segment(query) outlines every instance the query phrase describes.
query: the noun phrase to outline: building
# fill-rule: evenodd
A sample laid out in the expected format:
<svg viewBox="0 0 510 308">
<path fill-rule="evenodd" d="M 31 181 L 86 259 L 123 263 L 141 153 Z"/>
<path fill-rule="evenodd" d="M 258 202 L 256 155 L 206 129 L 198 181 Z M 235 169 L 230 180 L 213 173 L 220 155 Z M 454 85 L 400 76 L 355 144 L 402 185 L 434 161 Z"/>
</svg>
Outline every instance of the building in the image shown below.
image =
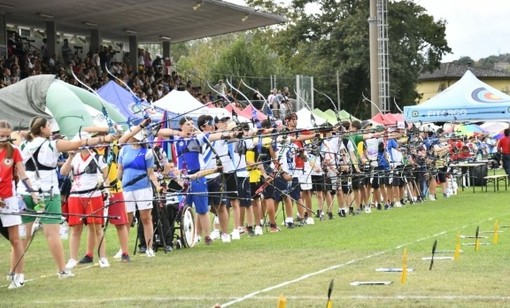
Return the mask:
<svg viewBox="0 0 510 308">
<path fill-rule="evenodd" d="M 423 72 L 419 75 L 416 90 L 420 97 L 417 101 L 418 104 L 428 101 L 430 98 L 443 91 L 459 80 L 468 69 L 480 80 L 501 91 L 507 94 L 510 94 L 510 72 L 502 70 L 479 68 L 468 65 L 459 65 L 452 63 L 442 63 L 439 68 L 432 72 Z"/>
</svg>

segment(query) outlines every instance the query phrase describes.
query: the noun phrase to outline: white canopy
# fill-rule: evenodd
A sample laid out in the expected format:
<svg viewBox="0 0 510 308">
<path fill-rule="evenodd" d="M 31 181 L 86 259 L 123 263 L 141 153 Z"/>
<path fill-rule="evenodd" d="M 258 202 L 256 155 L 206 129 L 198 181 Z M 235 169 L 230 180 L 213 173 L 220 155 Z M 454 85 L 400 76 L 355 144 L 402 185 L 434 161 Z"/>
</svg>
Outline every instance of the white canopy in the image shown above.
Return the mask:
<svg viewBox="0 0 510 308">
<path fill-rule="evenodd" d="M 304 108 L 302 108 L 302 109 L 296 112 L 298 119 L 297 124 L 297 128 L 313 128 L 313 124 L 311 120 L 311 116 L 312 114 L 308 109 Z M 315 124 L 318 125 L 325 124 L 326 120 L 314 114 L 313 116 L 315 120 Z"/>
</svg>

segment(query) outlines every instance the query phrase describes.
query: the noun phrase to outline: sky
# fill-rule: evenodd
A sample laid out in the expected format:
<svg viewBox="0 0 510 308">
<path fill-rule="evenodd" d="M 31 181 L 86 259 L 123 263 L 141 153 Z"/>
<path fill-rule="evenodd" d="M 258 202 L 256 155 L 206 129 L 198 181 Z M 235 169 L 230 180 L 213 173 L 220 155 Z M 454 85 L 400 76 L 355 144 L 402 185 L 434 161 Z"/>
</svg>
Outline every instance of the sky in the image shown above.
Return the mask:
<svg viewBox="0 0 510 308">
<path fill-rule="evenodd" d="M 475 61 L 489 56 L 510 53 L 510 37 L 509 33 L 510 25 L 510 0 L 488 0 L 484 1 L 476 0 L 413 0 L 418 4 L 426 9 L 428 14 L 433 16 L 436 21 L 440 19 L 446 20 L 446 37 L 449 45 L 452 50 L 452 54 L 448 54 L 443 57 L 443 62 L 450 62 L 464 56 L 470 57 Z M 225 0 L 223 1 L 244 5 L 244 0 Z M 283 0 L 283 2 L 288 2 L 288 0 Z"/>
</svg>

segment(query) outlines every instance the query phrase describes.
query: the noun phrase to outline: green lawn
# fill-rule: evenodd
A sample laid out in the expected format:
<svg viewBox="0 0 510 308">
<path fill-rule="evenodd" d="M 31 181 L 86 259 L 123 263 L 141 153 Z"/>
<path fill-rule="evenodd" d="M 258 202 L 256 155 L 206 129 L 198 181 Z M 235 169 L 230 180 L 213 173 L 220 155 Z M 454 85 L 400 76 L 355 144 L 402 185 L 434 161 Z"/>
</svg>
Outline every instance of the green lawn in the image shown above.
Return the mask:
<svg viewBox="0 0 510 308">
<path fill-rule="evenodd" d="M 34 279 L 21 289 L 7 290 L 5 276 L 0 291 L 0 306 L 92 306 L 101 305 L 114 307 L 127 306 L 210 307 L 231 302 L 233 307 L 275 307 L 281 293 L 287 297 L 287 307 L 325 307 L 329 282 L 334 278 L 333 305 L 337 307 L 361 306 L 366 307 L 451 307 L 510 306 L 510 279 L 508 263 L 510 259 L 510 230 L 504 227 L 510 225 L 509 191 L 482 193 L 478 187 L 475 194 L 469 189 L 451 198 L 398 208 L 345 218 L 339 217 L 312 225 L 252 238 L 246 236 L 229 244 L 217 242 L 210 246 L 199 245 L 189 249 L 178 250 L 166 255 L 160 252 L 151 260 L 136 254 L 130 264 L 120 264 L 110 258 L 111 268 L 101 269 L 97 266 L 76 268 L 74 279 L 58 280 L 42 233 L 38 233 L 26 256 L 26 279 Z M 472 246 L 463 246 L 459 261 L 436 260 L 433 269 L 429 272 L 429 262 L 421 258 L 430 256 L 433 242 L 438 240 L 438 250 L 454 250 L 457 234 L 474 236 L 477 226 L 482 231 L 493 231 L 496 220 L 501 229 L 498 245 L 482 245 L 477 253 Z M 403 286 L 400 282 L 400 273 L 381 273 L 374 270 L 380 267 L 401 267 L 404 248 L 408 253 L 408 267 L 413 268 Z M 0 269 L 7 273 L 9 244 L 4 239 L 0 243 Z M 107 238 L 108 251 L 111 257 L 118 249 L 114 228 L 109 228 Z M 390 286 L 350 286 L 352 281 L 392 281 Z M 487 233 L 481 242 L 492 242 L 493 234 Z M 462 243 L 473 243 L 474 239 L 464 239 Z M 453 256 L 449 253 L 435 256 Z M 132 236 L 131 251 L 135 240 Z"/>
</svg>

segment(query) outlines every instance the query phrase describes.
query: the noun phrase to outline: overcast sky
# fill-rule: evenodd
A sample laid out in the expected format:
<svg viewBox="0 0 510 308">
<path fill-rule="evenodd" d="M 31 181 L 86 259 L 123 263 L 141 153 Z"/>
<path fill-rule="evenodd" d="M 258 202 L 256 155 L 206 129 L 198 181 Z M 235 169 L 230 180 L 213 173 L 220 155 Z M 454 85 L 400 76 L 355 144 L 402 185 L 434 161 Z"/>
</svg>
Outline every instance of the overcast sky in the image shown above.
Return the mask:
<svg viewBox="0 0 510 308">
<path fill-rule="evenodd" d="M 484 1 L 476 0 L 413 0 L 418 4 L 425 8 L 429 14 L 433 16 L 436 20 L 443 19 L 447 21 L 446 34 L 448 43 L 452 50 L 452 54 L 448 54 L 443 58 L 443 62 L 449 62 L 457 59 L 463 56 L 468 56 L 475 60 L 493 55 L 510 53 L 510 0 L 488 0 Z M 232 3 L 244 5 L 244 0 L 224 0 Z"/>
</svg>

